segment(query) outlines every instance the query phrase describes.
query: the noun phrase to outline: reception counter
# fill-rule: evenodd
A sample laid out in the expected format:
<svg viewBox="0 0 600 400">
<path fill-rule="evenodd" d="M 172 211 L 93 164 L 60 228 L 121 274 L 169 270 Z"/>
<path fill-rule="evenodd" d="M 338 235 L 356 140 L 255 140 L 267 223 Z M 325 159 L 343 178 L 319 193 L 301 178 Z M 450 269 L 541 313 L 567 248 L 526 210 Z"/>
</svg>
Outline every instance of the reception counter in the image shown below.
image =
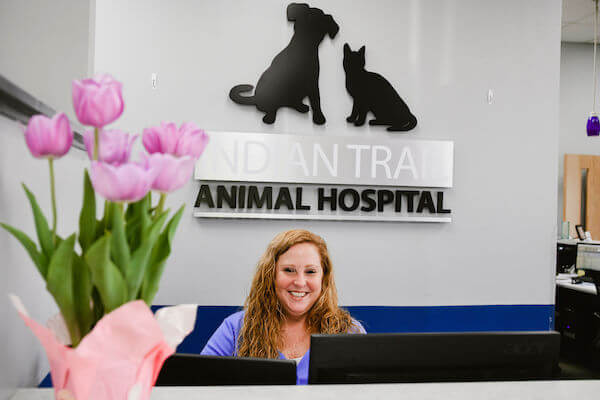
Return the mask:
<svg viewBox="0 0 600 400">
<path fill-rule="evenodd" d="M 600 392 L 600 380 L 563 380 L 559 381 L 486 382 L 457 383 L 374 384 L 364 385 L 320 385 L 298 386 L 230 386 L 208 387 L 158 387 L 153 389 L 151 400 L 264 400 L 285 398 L 287 400 L 312 400 L 339 399 L 351 400 L 376 399 L 413 399 L 476 400 L 540 399 L 549 400 L 558 399 L 597 400 Z M 20 389 L 10 400 L 53 400 L 53 391 L 50 389 Z"/>
</svg>

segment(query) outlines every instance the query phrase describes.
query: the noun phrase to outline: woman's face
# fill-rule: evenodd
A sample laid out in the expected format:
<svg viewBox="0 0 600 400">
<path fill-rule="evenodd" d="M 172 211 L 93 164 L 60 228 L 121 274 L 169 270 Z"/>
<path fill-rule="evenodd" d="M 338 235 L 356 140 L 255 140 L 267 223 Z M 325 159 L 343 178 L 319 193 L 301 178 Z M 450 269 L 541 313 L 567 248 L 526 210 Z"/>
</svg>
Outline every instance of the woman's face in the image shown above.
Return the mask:
<svg viewBox="0 0 600 400">
<path fill-rule="evenodd" d="M 291 247 L 279 257 L 276 266 L 275 288 L 277 296 L 287 316 L 294 318 L 299 318 L 305 315 L 311 308 L 320 296 L 322 287 L 323 271 L 321 264 L 321 259 L 317 247 L 311 243 L 300 243 Z"/>
</svg>

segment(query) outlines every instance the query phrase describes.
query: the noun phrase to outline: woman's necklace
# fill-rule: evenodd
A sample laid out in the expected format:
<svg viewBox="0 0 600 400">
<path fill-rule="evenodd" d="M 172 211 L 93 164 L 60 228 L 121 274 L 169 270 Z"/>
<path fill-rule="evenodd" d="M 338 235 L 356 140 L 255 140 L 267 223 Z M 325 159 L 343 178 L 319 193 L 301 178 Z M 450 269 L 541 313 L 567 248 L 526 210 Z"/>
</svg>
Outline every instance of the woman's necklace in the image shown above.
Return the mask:
<svg viewBox="0 0 600 400">
<path fill-rule="evenodd" d="M 310 339 L 309 330 L 305 328 L 300 332 L 295 332 L 292 334 L 289 332 L 284 332 L 284 356 L 289 359 L 293 359 L 302 357 L 306 352 L 310 345 Z"/>
<path fill-rule="evenodd" d="M 300 339 L 298 340 L 293 342 L 291 346 L 292 347 L 288 349 L 287 353 L 286 358 L 291 359 L 299 358 L 303 356 L 306 352 L 308 346 L 306 346 L 306 340 L 304 339 Z"/>
</svg>

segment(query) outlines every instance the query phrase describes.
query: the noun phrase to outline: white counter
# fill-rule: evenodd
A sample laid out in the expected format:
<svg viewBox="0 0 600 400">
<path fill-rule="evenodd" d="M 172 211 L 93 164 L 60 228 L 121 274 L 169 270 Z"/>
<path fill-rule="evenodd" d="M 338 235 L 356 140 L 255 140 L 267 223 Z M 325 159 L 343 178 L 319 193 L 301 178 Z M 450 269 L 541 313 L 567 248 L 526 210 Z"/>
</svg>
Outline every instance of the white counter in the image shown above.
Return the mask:
<svg viewBox="0 0 600 400">
<path fill-rule="evenodd" d="M 594 284 L 589 282 L 582 282 L 577 284 L 573 284 L 570 280 L 558 280 L 557 278 L 556 284 L 557 286 L 573 290 L 580 292 L 589 294 L 594 295 L 596 294 L 596 288 Z"/>
<path fill-rule="evenodd" d="M 521 399 L 552 400 L 557 399 L 598 400 L 600 393 L 600 380 L 578 380 L 576 381 L 545 381 L 499 382 L 449 383 L 380 384 L 358 385 L 269 386 L 175 387 L 171 388 L 163 387 L 154 388 L 150 400 L 281 400 L 316 400 L 335 399 L 354 400 L 397 399 L 408 400 L 412 399 L 475 400 L 500 400 Z M 10 400 L 53 400 L 52 389 L 20 389 Z"/>
</svg>

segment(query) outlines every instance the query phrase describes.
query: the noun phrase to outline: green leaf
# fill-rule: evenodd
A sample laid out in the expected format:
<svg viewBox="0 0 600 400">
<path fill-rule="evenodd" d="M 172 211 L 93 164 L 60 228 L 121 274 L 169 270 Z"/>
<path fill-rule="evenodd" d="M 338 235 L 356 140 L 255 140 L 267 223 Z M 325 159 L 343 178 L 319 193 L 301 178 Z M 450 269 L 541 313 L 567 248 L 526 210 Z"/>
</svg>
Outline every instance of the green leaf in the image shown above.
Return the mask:
<svg viewBox="0 0 600 400">
<path fill-rule="evenodd" d="M 38 270 L 44 279 L 46 279 L 46 277 L 48 266 L 48 260 L 46 256 L 38 250 L 37 246 L 33 240 L 29 238 L 26 234 L 19 230 L 9 225 L 0 222 L 0 226 L 1 226 L 15 237 L 21 243 L 28 253 L 30 257 L 35 264 Z"/>
<path fill-rule="evenodd" d="M 185 205 L 182 205 L 175 215 L 168 222 L 164 230 L 160 235 L 152 251 L 148 269 L 145 275 L 141 293 L 141 298 L 150 306 L 152 301 L 158 290 L 159 284 L 166 261 L 170 254 L 174 234 L 183 213 Z"/>
<path fill-rule="evenodd" d="M 140 245 L 144 235 L 144 232 L 148 229 L 152 222 L 150 215 L 150 206 L 151 196 L 149 192 L 145 197 L 138 201 L 129 204 L 126 214 L 126 233 L 128 240 L 130 251 L 133 254 Z"/>
<path fill-rule="evenodd" d="M 144 198 L 139 201 L 139 213 L 141 222 L 142 234 L 145 237 L 145 233 L 149 228 L 152 223 L 152 220 L 149 214 L 151 205 L 150 200 L 151 192 L 149 192 Z"/>
<path fill-rule="evenodd" d="M 112 202 L 105 200 L 104 207 L 103 221 L 104 229 L 105 231 L 109 231 L 112 230 L 112 212 L 113 210 L 111 206 Z"/>
<path fill-rule="evenodd" d="M 35 196 L 29 191 L 25 184 L 22 184 L 31 205 L 32 211 L 34 215 L 34 219 L 37 235 L 44 255 L 49 259 L 51 258 L 54 251 L 54 245 L 52 237 L 52 233 L 49 228 L 48 223 L 36 200 Z"/>
<path fill-rule="evenodd" d="M 93 311 L 91 307 L 92 291 L 91 272 L 90 274 L 89 268 L 83 259 L 79 255 L 75 254 L 73 256 L 73 295 L 74 309 L 82 338 L 91 331 L 94 321 Z M 76 346 L 75 342 L 73 345 Z"/>
<path fill-rule="evenodd" d="M 98 290 L 97 287 L 96 287 L 92 285 L 92 302 L 93 300 L 92 309 L 94 322 L 93 325 L 103 317 L 104 313 L 104 306 Z M 91 268 L 90 271 L 91 273 Z"/>
<path fill-rule="evenodd" d="M 90 268 L 92 278 L 92 282 L 98 290 L 103 304 L 104 312 L 108 313 L 123 304 L 127 301 L 127 290 L 124 278 L 118 268 L 114 265 L 110 259 L 110 247 L 111 235 L 108 231 L 107 233 L 91 245 L 84 257 L 86 262 Z"/>
<path fill-rule="evenodd" d="M 96 238 L 96 207 L 95 194 L 87 169 L 84 172 L 84 182 L 83 201 L 79 219 L 79 243 L 83 252 L 85 253 L 89 247 L 94 241 Z"/>
<path fill-rule="evenodd" d="M 124 277 L 126 273 L 126 269 L 130 262 L 130 252 L 125 231 L 125 228 L 122 211 L 120 207 L 117 203 L 112 203 L 112 229 L 111 252 L 112 258 L 123 275 Z"/>
<path fill-rule="evenodd" d="M 128 221 L 135 217 L 136 213 L 136 204 L 138 203 L 128 203 L 128 205 L 125 213 L 125 217 L 126 221 Z"/>
<path fill-rule="evenodd" d="M 133 300 L 137 298 L 140 291 L 153 248 L 158 238 L 161 229 L 168 215 L 168 210 L 159 215 L 157 219 L 151 224 L 145 232 L 142 232 L 142 238 L 140 246 L 133 252 L 131 260 L 126 272 L 126 279 L 129 296 L 129 300 Z"/>
<path fill-rule="evenodd" d="M 97 220 L 96 229 L 96 237 L 95 235 L 96 240 L 102 236 L 108 231 L 110 230 L 110 226 L 112 221 L 109 220 L 111 213 L 111 208 L 110 206 L 111 202 L 107 200 L 104 201 L 102 220 Z"/>
<path fill-rule="evenodd" d="M 131 253 L 139 247 L 141 234 L 141 222 L 140 218 L 136 217 L 127 221 L 126 230 L 126 235 Z"/>
<path fill-rule="evenodd" d="M 74 346 L 79 343 L 81 336 L 75 311 L 73 290 L 74 286 L 73 277 L 73 259 L 75 239 L 75 234 L 73 234 L 59 244 L 50 261 L 47 273 L 47 288 L 54 298 L 64 319 L 70 334 L 71 341 Z"/>
</svg>

